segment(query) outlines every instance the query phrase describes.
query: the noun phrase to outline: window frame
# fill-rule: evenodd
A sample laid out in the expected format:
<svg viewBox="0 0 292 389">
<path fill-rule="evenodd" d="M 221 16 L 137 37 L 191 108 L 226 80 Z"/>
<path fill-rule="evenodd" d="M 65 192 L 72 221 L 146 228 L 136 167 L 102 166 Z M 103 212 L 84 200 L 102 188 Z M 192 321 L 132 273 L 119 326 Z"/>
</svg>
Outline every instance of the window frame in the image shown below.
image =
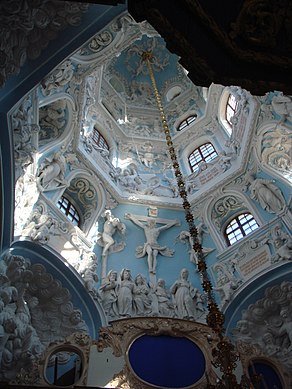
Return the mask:
<svg viewBox="0 0 292 389">
<path fill-rule="evenodd" d="M 218 155 L 218 154 L 214 146 L 211 142 L 206 142 L 197 147 L 189 154 L 188 158 L 188 162 L 192 173 L 198 170 L 198 166 L 201 162 L 205 162 L 207 163 L 215 159 Z M 202 154 L 205 152 L 201 150 L 204 146 L 205 146 L 209 145 L 211 146 L 213 150 L 209 153 L 206 155 Z M 193 164 L 190 160 L 195 159 L 194 153 L 198 152 L 201 158 L 197 163 Z M 210 156 L 215 153 L 215 156 L 210 159 L 207 158 L 210 157 Z"/>
<path fill-rule="evenodd" d="M 236 113 L 238 109 L 239 102 L 237 101 L 236 100 L 236 96 L 231 93 L 229 93 L 225 108 L 225 118 L 227 122 L 231 127 L 231 129 L 233 124 L 231 120 L 231 119 Z M 227 111 L 231 111 L 232 113 L 232 114 L 229 112 Z"/>
<path fill-rule="evenodd" d="M 58 199 L 57 204 L 58 209 L 62 212 L 63 216 L 64 214 L 68 220 L 74 225 L 80 228 L 82 224 L 82 220 L 80 212 L 74 203 L 64 194 Z M 65 201 L 67 202 L 66 206 L 62 205 Z M 73 210 L 73 214 L 69 211 Z M 78 218 L 75 217 L 75 215 L 78 215 Z"/>
<path fill-rule="evenodd" d="M 234 216 L 229 220 L 224 229 L 224 235 L 226 242 L 228 246 L 232 246 L 247 236 L 260 227 L 259 223 L 257 221 L 253 215 L 252 213 L 245 211 L 247 212 L 242 212 L 236 215 L 232 215 Z M 228 233 L 227 234 L 227 229 L 232 227 L 231 225 L 234 221 L 237 225 L 237 227 L 233 229 Z M 237 236 L 240 236 L 233 233 L 239 230 L 241 235 L 239 239 L 237 239 Z M 239 217 L 245 217 L 246 220 L 242 222 Z M 251 217 L 247 220 L 248 215 L 249 216 Z M 244 226 L 248 226 L 245 230 Z M 249 232 L 245 231 L 247 230 L 251 230 Z M 253 224 L 249 223 L 253 222 Z M 255 225 L 255 228 L 251 228 L 254 227 Z M 234 234 L 231 236 L 229 235 Z"/>
<path fill-rule="evenodd" d="M 181 121 L 177 127 L 177 131 L 179 132 L 183 130 L 189 126 L 196 121 L 196 120 L 198 116 L 197 114 L 191 114 L 193 115 L 189 115 L 188 117 Z"/>
<path fill-rule="evenodd" d="M 96 146 L 102 149 L 109 151 L 110 149 L 109 145 L 107 141 L 101 132 L 95 127 L 94 126 L 92 133 L 92 139 Z"/>
</svg>

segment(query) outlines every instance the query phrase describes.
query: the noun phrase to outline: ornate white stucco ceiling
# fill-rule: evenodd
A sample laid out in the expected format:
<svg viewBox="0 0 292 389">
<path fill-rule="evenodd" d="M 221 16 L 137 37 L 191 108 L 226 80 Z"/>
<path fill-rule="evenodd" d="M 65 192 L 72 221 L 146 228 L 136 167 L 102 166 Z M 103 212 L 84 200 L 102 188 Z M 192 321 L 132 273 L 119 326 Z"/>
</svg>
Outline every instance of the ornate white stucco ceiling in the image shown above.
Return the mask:
<svg viewBox="0 0 292 389">
<path fill-rule="evenodd" d="M 179 64 L 179 57 L 168 50 L 162 37 L 146 22 L 136 23 L 128 13 L 116 20 L 93 38 L 76 53 L 73 58 L 87 67 L 85 74 L 89 77 L 99 73 L 99 90 L 94 92 L 100 94 L 97 99 L 105 107 L 119 127 L 123 134 L 130 137 L 163 139 L 160 123 L 160 118 L 147 66 L 141 56 L 143 52 L 150 51 L 154 54 L 151 63 L 158 89 L 162 99 L 171 129 L 178 117 L 191 110 L 196 112 L 198 116 L 202 116 L 205 106 L 205 102 L 203 98 L 203 88 L 194 86 L 187 76 L 187 71 Z M 93 81 L 88 82 L 88 88 L 95 88 L 91 85 Z M 78 66 L 75 71 L 80 72 Z M 92 123 L 91 119 L 85 119 Z"/>
</svg>

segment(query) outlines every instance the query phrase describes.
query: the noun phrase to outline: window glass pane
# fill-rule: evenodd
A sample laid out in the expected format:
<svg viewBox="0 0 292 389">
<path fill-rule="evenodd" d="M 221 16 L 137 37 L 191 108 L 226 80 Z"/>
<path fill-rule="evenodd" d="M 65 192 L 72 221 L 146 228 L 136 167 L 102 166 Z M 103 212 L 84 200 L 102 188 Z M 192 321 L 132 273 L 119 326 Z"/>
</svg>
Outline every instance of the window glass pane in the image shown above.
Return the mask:
<svg viewBox="0 0 292 389">
<path fill-rule="evenodd" d="M 227 239 L 227 243 L 231 245 L 241 239 L 245 236 L 249 234 L 260 226 L 258 224 L 252 215 L 248 213 L 244 213 L 246 214 L 241 214 L 234 218 L 228 225 L 225 230 L 225 234 Z"/>
<path fill-rule="evenodd" d="M 229 233 L 230 233 L 240 227 L 238 225 L 236 222 L 236 224 L 230 225 L 227 227 L 226 232 Z"/>
<path fill-rule="evenodd" d="M 57 203 L 58 208 L 60 209 L 62 213 L 66 215 L 69 220 L 75 225 L 80 226 L 80 217 L 77 210 L 76 209 L 72 203 L 64 196 L 62 196 Z"/>
<path fill-rule="evenodd" d="M 229 240 L 231 245 L 236 242 L 243 238 L 243 236 L 239 230 L 237 234 L 231 233 L 229 236 Z"/>
<path fill-rule="evenodd" d="M 238 104 L 238 103 L 236 100 L 234 95 L 230 94 L 227 102 L 226 109 L 226 119 L 231 126 L 232 126 L 231 119 L 235 114 L 237 110 Z"/>
<path fill-rule="evenodd" d="M 193 172 L 197 170 L 198 168 L 198 164 L 203 161 L 208 162 L 209 162 L 214 159 L 218 155 L 215 149 L 211 143 L 207 143 L 200 146 L 191 153 L 188 158 L 190 166 Z"/>
<path fill-rule="evenodd" d="M 105 139 L 101 134 L 96 128 L 94 128 L 93 133 L 93 139 L 97 146 L 103 149 L 109 150 L 109 147 Z"/>
<path fill-rule="evenodd" d="M 227 121 L 231 124 L 231 119 L 234 115 L 234 111 L 231 107 L 227 106 L 226 113 L 226 117 Z"/>
<path fill-rule="evenodd" d="M 232 94 L 230 94 L 228 104 L 234 108 L 235 108 L 236 103 L 235 96 Z"/>
<path fill-rule="evenodd" d="M 179 125 L 177 129 L 177 131 L 181 131 L 182 130 L 188 126 L 196 120 L 197 116 L 198 115 L 192 115 L 190 116 L 186 119 L 182 121 Z"/>
<path fill-rule="evenodd" d="M 251 222 L 244 224 L 243 227 L 245 234 L 248 235 L 248 233 L 249 233 L 258 228 L 258 226 L 256 222 L 255 221 L 251 221 Z"/>
<path fill-rule="evenodd" d="M 203 160 L 202 156 L 200 154 L 196 153 L 195 153 L 191 156 L 190 157 L 190 162 L 191 160 L 193 164 L 197 163 Z"/>
<path fill-rule="evenodd" d="M 179 130 L 181 130 L 187 127 L 188 125 L 186 121 L 185 121 L 181 123 L 179 127 Z"/>
<path fill-rule="evenodd" d="M 252 215 L 250 214 L 241 214 L 243 215 L 239 215 L 238 218 L 241 223 L 243 223 L 252 219 L 253 219 Z"/>
<path fill-rule="evenodd" d="M 198 115 L 193 115 L 189 117 L 186 119 L 186 121 L 188 124 L 189 125 L 196 120 L 197 116 Z"/>
</svg>

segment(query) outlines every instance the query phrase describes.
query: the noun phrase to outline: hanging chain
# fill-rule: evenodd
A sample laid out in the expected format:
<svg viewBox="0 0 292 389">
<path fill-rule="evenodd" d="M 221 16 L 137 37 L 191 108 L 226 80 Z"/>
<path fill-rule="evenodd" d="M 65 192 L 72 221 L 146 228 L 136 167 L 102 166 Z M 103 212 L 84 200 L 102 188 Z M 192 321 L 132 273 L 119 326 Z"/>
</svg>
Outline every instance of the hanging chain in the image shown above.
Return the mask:
<svg viewBox="0 0 292 389">
<path fill-rule="evenodd" d="M 239 358 L 230 341 L 224 334 L 224 316 L 217 304 L 213 295 L 211 282 L 207 271 L 207 267 L 201 244 L 198 238 L 198 232 L 194 223 L 194 219 L 188 199 L 185 182 L 180 168 L 172 140 L 167 120 L 158 90 L 151 65 L 153 58 L 152 52 L 147 51 L 142 53 L 142 60 L 146 62 L 152 84 L 157 105 L 161 118 L 166 142 L 177 182 L 178 188 L 185 214 L 185 218 L 189 226 L 189 230 L 193 245 L 193 250 L 197 253 L 198 259 L 197 265 L 198 271 L 201 277 L 201 281 L 202 287 L 207 297 L 208 314 L 206 319 L 207 325 L 219 336 L 219 341 L 216 346 L 212 351 L 214 366 L 219 367 L 222 374 L 223 386 L 220 387 L 231 389 L 241 388 L 241 385 L 237 384 L 236 378 L 233 372 L 236 367 L 236 362 Z M 208 384 L 208 388 L 215 388 L 216 386 Z"/>
</svg>

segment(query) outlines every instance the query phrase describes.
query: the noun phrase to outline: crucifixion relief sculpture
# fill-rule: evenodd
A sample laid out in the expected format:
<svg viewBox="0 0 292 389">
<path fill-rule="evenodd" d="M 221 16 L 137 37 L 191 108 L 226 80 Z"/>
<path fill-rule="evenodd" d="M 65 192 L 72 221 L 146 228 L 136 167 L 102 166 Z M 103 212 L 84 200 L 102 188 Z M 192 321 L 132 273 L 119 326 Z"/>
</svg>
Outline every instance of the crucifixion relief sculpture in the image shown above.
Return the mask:
<svg viewBox="0 0 292 389">
<path fill-rule="evenodd" d="M 139 258 L 143 257 L 147 255 L 148 269 L 150 274 L 156 274 L 157 256 L 159 254 L 170 257 L 174 254 L 173 250 L 165 246 L 161 246 L 157 241 L 159 236 L 161 232 L 174 226 L 179 226 L 180 224 L 179 220 L 159 219 L 161 218 L 156 219 L 149 217 L 139 215 L 135 215 L 128 213 L 125 214 L 125 219 L 131 220 L 136 225 L 144 230 L 146 241 L 143 246 L 138 246 L 136 249 L 136 257 Z M 163 224 L 159 227 L 157 227 L 157 224 Z"/>
</svg>

